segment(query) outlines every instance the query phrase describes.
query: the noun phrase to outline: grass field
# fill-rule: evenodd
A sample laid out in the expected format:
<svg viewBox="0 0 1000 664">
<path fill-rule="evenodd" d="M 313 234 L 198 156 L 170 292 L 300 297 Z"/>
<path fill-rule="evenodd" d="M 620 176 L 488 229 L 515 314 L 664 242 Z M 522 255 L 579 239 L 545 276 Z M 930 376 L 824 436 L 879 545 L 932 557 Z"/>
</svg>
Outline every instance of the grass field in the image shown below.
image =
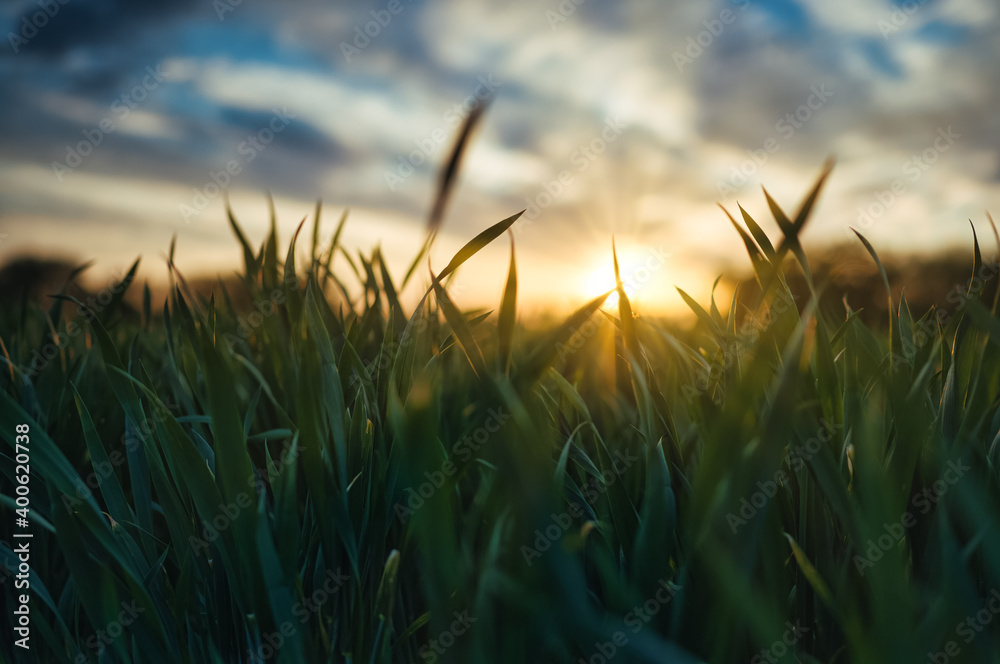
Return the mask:
<svg viewBox="0 0 1000 664">
<path fill-rule="evenodd" d="M 996 301 L 981 301 L 982 278 L 970 279 L 965 299 L 946 311 L 910 312 L 905 299 L 889 297 L 889 325 L 867 326 L 845 305 L 821 306 L 799 238 L 828 170 L 792 215 L 767 199 L 783 237 L 769 239 L 749 215 L 732 222 L 750 257 L 761 295 L 750 302 L 689 302 L 697 323 L 677 330 L 635 311 L 621 285 L 614 310 L 599 297 L 556 326 L 539 330 L 518 320 L 515 246 L 495 311 L 461 311 L 448 296 L 448 281 L 459 270 L 476 270 L 474 253 L 490 242 L 503 242 L 518 214 L 486 228 L 437 273 L 418 307 L 403 307 L 398 293 L 424 278 L 424 251 L 406 273 L 373 255 L 351 255 L 323 228 L 319 207 L 310 228 L 281 244 L 274 225 L 263 247 L 253 248 L 230 216 L 245 261 L 240 297 L 255 304 L 240 310 L 222 288 L 209 299 L 192 295 L 179 273 L 167 303 L 145 299 L 137 316 L 124 307 L 132 276 L 87 303 L 53 300 L 50 309 L 29 304 L 0 314 L 4 533 L 30 501 L 30 574 L 17 577 L 19 540 L 7 536 L 2 546 L 5 611 L 0 653 L 4 662 L 589 662 L 900 662 L 1000 662 L 996 615 L 1000 608 L 1000 346 Z M 30 582 L 30 654 L 17 646 L 17 581 Z M 797 261 L 811 292 L 795 297 L 783 275 Z M 986 273 L 977 241 L 969 277 Z"/>
</svg>

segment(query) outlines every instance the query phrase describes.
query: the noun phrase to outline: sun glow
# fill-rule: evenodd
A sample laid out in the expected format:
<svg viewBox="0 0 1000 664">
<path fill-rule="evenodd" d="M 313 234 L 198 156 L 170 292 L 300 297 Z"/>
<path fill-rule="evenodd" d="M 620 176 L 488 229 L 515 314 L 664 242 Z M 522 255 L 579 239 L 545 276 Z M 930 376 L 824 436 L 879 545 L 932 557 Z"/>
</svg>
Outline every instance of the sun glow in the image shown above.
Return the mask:
<svg viewBox="0 0 1000 664">
<path fill-rule="evenodd" d="M 643 302 L 655 304 L 655 292 L 666 277 L 665 270 L 667 255 L 662 252 L 643 247 L 619 247 L 618 254 L 620 273 L 624 290 L 633 306 Z M 598 260 L 596 265 L 589 270 L 582 276 L 581 283 L 583 294 L 590 299 L 617 288 L 612 256 L 605 256 Z M 618 309 L 619 294 L 615 290 L 605 301 L 603 309 Z"/>
<path fill-rule="evenodd" d="M 612 291 L 601 307 L 608 309 L 617 309 L 619 300 L 613 267 L 610 261 L 592 269 L 586 276 L 584 280 L 584 294 L 591 299 L 609 291 Z M 635 294 L 634 288 L 629 284 L 624 284 L 624 289 L 631 302 Z"/>
</svg>

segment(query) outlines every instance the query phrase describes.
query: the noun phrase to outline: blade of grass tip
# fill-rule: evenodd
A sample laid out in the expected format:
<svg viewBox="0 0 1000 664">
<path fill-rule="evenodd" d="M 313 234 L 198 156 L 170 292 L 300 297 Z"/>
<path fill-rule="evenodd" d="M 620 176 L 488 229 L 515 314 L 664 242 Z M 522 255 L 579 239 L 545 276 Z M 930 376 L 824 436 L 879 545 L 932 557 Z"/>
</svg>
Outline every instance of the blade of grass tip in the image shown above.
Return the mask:
<svg viewBox="0 0 1000 664">
<path fill-rule="evenodd" d="M 59 294 L 65 295 L 70 285 L 79 274 L 93 265 L 94 261 L 90 261 L 73 269 L 64 281 L 63 285 L 60 289 Z M 59 321 L 62 307 L 62 302 L 56 300 L 52 305 L 49 311 L 49 316 L 55 324 Z"/>
<path fill-rule="evenodd" d="M 740 236 L 744 244 L 750 259 L 758 284 L 763 285 L 762 271 L 767 262 L 754 240 L 740 227 L 732 216 L 724 206 L 718 204 L 720 208 L 724 212 L 734 228 Z"/>
<path fill-rule="evenodd" d="M 390 626 L 393 614 L 394 600 L 396 596 L 396 582 L 400 558 L 400 552 L 394 548 L 387 558 L 383 567 L 383 571 L 376 595 L 376 609 L 379 615 L 385 619 Z M 387 637 L 382 646 L 380 655 L 388 656 L 388 647 L 389 643 Z M 390 631 L 386 629 L 384 633 Z"/>
<path fill-rule="evenodd" d="M 295 251 L 297 244 L 297 239 L 308 217 L 304 217 L 294 233 L 287 252 L 283 273 L 282 289 L 287 294 L 286 303 L 288 312 L 293 320 L 299 320 L 302 308 L 295 258 Z"/>
<path fill-rule="evenodd" d="M 890 370 L 892 367 L 893 339 L 894 330 L 899 326 L 894 324 L 895 312 L 888 277 L 885 269 L 873 247 L 867 239 L 860 233 L 852 227 L 851 230 L 855 233 L 875 262 L 883 279 L 883 283 L 886 289 L 890 322 L 889 336 Z"/>
<path fill-rule="evenodd" d="M 340 289 L 344 292 L 345 298 L 350 306 L 351 301 L 343 285 L 332 272 L 332 261 L 348 216 L 349 210 L 345 208 L 341 215 L 327 251 L 325 259 L 323 261 L 324 272 L 320 290 L 324 292 L 328 278 L 333 278 Z"/>
<path fill-rule="evenodd" d="M 710 313 L 716 321 L 720 328 L 724 327 L 725 323 L 722 317 L 715 300 L 714 295 L 718 285 L 721 280 L 723 275 L 721 274 L 714 280 L 710 295 Z"/>
<path fill-rule="evenodd" d="M 974 261 L 973 272 L 967 291 L 967 295 L 971 296 L 973 295 L 974 285 L 980 275 L 982 267 L 982 257 L 975 228 L 970 218 L 969 222 L 972 229 L 974 242 Z"/>
<path fill-rule="evenodd" d="M 256 276 L 257 262 L 254 253 L 247 239 L 238 223 L 232 210 L 230 201 L 227 194 L 224 195 L 224 200 L 228 222 L 243 251 L 245 268 L 245 276 L 247 280 L 251 280 Z"/>
<path fill-rule="evenodd" d="M 784 237 L 778 247 L 769 258 L 772 267 L 769 277 L 762 286 L 761 293 L 761 302 L 765 300 L 772 287 L 776 284 L 784 283 L 784 276 L 782 268 L 784 258 L 789 249 L 788 238 L 792 230 L 791 223 L 785 214 L 764 189 L 764 195 Z M 745 219 L 750 217 L 745 215 Z"/>
<path fill-rule="evenodd" d="M 69 286 L 73 281 L 77 275 L 94 263 L 91 261 L 72 270 L 65 280 L 58 294 L 51 296 L 53 301 L 47 313 L 47 318 L 49 322 L 50 331 L 42 345 L 45 345 L 58 338 L 56 328 L 61 318 L 63 303 L 59 297 L 65 295 Z M 26 310 L 22 308 L 20 319 L 21 323 L 21 331 L 24 332 L 24 325 L 27 319 Z M 26 297 L 22 302 L 22 307 L 28 306 Z"/>
<path fill-rule="evenodd" d="M 308 217 L 304 217 L 295 231 L 286 256 L 283 273 L 284 283 L 287 285 L 296 283 L 297 279 L 295 261 L 295 248 L 298 236 Z"/>
<path fill-rule="evenodd" d="M 584 323 L 600 308 L 614 290 L 612 289 L 596 297 L 575 312 L 555 330 L 547 335 L 535 348 L 520 368 L 513 381 L 519 386 L 518 391 L 528 388 L 539 378 L 552 363 L 556 355 L 562 350 L 565 344 L 580 327 Z"/>
<path fill-rule="evenodd" d="M 438 274 L 437 279 L 442 280 L 454 271 L 469 259 L 511 227 L 526 210 L 521 211 L 497 223 L 483 231 L 461 248 L 454 256 L 446 267 Z"/>
<path fill-rule="evenodd" d="M 819 177 L 796 214 L 794 221 L 789 222 L 788 218 L 766 190 L 764 191 L 768 204 L 786 237 L 778 249 L 777 258 L 778 263 L 786 250 L 790 249 L 799 261 L 811 290 L 815 292 L 812 283 L 812 277 L 810 269 L 799 239 L 799 235 L 802 230 L 819 195 L 825 182 L 831 173 L 835 163 L 834 159 L 830 156 L 824 163 Z"/>
<path fill-rule="evenodd" d="M 434 235 L 428 235 L 417 254 L 414 258 L 404 276 L 401 287 L 405 288 L 416 269 L 421 263 L 423 259 L 427 254 L 434 238 Z"/>
<path fill-rule="evenodd" d="M 172 274 L 175 274 L 180 282 L 180 286 L 178 290 L 183 289 L 185 296 L 186 294 L 187 299 L 191 301 L 191 306 L 196 308 L 198 300 L 195 296 L 192 290 L 179 270 L 174 262 L 172 261 L 168 264 Z"/>
<path fill-rule="evenodd" d="M 776 253 L 775 264 L 776 269 L 780 269 L 781 260 L 789 250 L 794 254 L 803 269 L 807 282 L 812 283 L 812 276 L 803 250 L 799 241 L 798 234 L 801 228 L 790 221 L 786 214 L 769 194 L 766 189 L 762 188 L 768 204 L 784 236 L 782 241 Z"/>
<path fill-rule="evenodd" d="M 795 238 L 795 229 L 790 219 L 765 188 L 761 187 L 763 193 L 766 201 L 771 212 L 782 233 L 786 236 L 775 253 L 779 257 L 788 250 L 787 245 L 789 238 Z"/>
<path fill-rule="evenodd" d="M 50 327 L 52 330 L 49 337 L 47 337 L 43 343 L 47 344 L 56 338 L 56 334 L 55 329 L 62 315 L 62 311 L 63 303 L 57 297 L 53 297 L 52 306 L 49 307 L 48 318 L 50 322 Z M 80 268 L 75 268 L 69 275 L 63 283 L 62 288 L 59 289 L 58 295 L 65 295 L 70 284 L 79 272 Z"/>
<path fill-rule="evenodd" d="M 391 317 L 394 333 L 398 335 L 402 333 L 405 326 L 406 317 L 404 312 L 386 263 L 380 248 L 376 248 L 374 258 L 378 263 L 382 283 L 382 287 L 386 295 L 390 309 L 390 314 L 393 309 L 399 314 Z"/>
<path fill-rule="evenodd" d="M 336 276 L 332 276 L 337 287 L 340 291 L 343 298 L 343 303 L 346 304 L 349 310 L 354 310 L 354 303 L 345 285 Z M 324 291 L 324 287 L 320 287 L 319 290 Z"/>
<path fill-rule="evenodd" d="M 115 284 L 115 291 L 109 304 L 101 310 L 102 318 L 106 321 L 110 319 L 116 309 L 121 303 L 128 288 L 134 280 L 137 269 L 141 258 L 137 258 L 124 278 Z M 65 289 L 60 293 L 49 296 L 57 301 L 48 314 L 48 322 L 53 335 L 55 334 L 54 325 L 55 320 L 58 320 L 58 314 L 61 310 L 61 301 L 75 301 L 75 299 L 65 295 Z"/>
<path fill-rule="evenodd" d="M 272 287 L 276 285 L 278 271 L 278 249 L 277 220 L 275 203 L 271 192 L 267 191 L 267 201 L 269 213 L 270 227 L 268 238 L 265 245 L 265 253 L 263 262 L 265 282 L 265 285 Z"/>
<path fill-rule="evenodd" d="M 618 293 L 619 316 L 626 347 L 637 361 L 642 357 L 637 331 L 631 306 L 621 278 L 620 269 L 614 237 L 612 237 L 613 261 L 614 272 L 616 283 L 616 289 Z"/>
<path fill-rule="evenodd" d="M 616 290 L 622 287 L 623 283 L 621 279 L 619 262 L 618 262 L 616 250 L 616 245 L 614 235 L 612 237 L 613 261 L 613 266 L 614 274 L 616 282 Z"/>
<path fill-rule="evenodd" d="M 508 229 L 508 234 L 510 238 L 510 257 L 508 275 L 501 301 L 498 323 L 498 370 L 506 374 L 509 372 L 511 349 L 516 317 L 517 277 L 515 255 L 515 245 L 513 233 Z"/>
<path fill-rule="evenodd" d="M 327 271 L 329 273 L 330 267 L 343 230 L 349 214 L 349 209 L 346 208 L 342 213 L 326 253 L 326 259 L 324 260 L 324 264 Z"/>
<path fill-rule="evenodd" d="M 371 291 L 373 295 L 373 301 L 371 306 L 377 311 L 381 312 L 381 295 L 382 291 L 373 271 L 373 264 L 375 260 L 375 255 L 373 251 L 372 261 L 367 260 L 359 251 L 359 259 L 364 269 L 365 279 L 363 286 L 367 292 Z"/>
<path fill-rule="evenodd" d="M 427 238 L 405 275 L 400 288 L 404 290 L 417 267 L 430 250 L 443 219 L 445 209 L 454 187 L 466 148 L 471 134 L 489 105 L 488 100 L 472 111 L 465 121 L 450 155 L 449 160 L 439 174 L 435 199 L 428 220 L 428 233 Z M 444 275 L 438 277 L 443 279 Z"/>
<path fill-rule="evenodd" d="M 174 289 L 174 276 L 172 266 L 173 266 L 177 239 L 177 234 L 174 233 L 171 240 L 166 259 L 168 267 L 168 281 L 171 293 Z"/>
<path fill-rule="evenodd" d="M 365 283 L 364 279 L 353 258 L 349 252 L 342 246 L 338 248 L 347 261 L 349 266 L 356 277 L 360 285 L 364 287 Z"/>
<path fill-rule="evenodd" d="M 764 231 L 741 205 L 738 202 L 737 205 L 745 224 L 768 260 L 773 262 L 775 255 L 775 249 Z"/>
<path fill-rule="evenodd" d="M 701 305 L 682 289 L 675 286 L 676 289 L 688 306 L 716 337 L 721 339 L 723 335 L 722 331 L 713 318 Z"/>
<path fill-rule="evenodd" d="M 833 170 L 835 164 L 835 160 L 831 155 L 824 163 L 821 173 L 809 194 L 803 202 L 792 223 L 797 232 L 801 231 L 820 193 L 825 182 Z"/>
<path fill-rule="evenodd" d="M 314 219 L 311 242 L 310 253 L 310 264 L 315 265 L 317 258 L 317 250 L 319 242 L 319 238 L 321 218 L 322 199 L 317 199 L 314 215 Z"/>
</svg>

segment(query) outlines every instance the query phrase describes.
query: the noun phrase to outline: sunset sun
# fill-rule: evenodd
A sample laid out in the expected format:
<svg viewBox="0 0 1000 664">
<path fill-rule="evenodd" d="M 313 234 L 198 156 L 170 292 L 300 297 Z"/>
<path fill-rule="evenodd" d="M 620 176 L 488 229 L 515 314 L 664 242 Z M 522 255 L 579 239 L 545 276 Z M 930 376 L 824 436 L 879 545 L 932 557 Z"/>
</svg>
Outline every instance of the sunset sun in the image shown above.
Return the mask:
<svg viewBox="0 0 1000 664">
<path fill-rule="evenodd" d="M 642 302 L 656 306 L 666 276 L 665 269 L 667 256 L 663 251 L 646 247 L 625 245 L 619 246 L 617 251 L 621 278 L 625 292 L 633 305 Z M 581 276 L 581 294 L 589 298 L 596 297 L 609 291 L 613 291 L 602 306 L 607 310 L 617 309 L 619 296 L 616 287 L 616 282 L 612 257 L 609 251 L 607 256 L 602 256 L 593 262 L 592 267 Z"/>
</svg>

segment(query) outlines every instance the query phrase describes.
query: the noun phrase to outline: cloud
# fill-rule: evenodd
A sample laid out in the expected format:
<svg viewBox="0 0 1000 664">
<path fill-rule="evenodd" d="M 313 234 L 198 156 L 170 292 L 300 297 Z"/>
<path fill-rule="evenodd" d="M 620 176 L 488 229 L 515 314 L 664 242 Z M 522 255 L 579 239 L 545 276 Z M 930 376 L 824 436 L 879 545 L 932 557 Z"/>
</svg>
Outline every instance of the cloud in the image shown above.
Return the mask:
<svg viewBox="0 0 1000 664">
<path fill-rule="evenodd" d="M 34 237 L 44 228 L 112 223 L 143 228 L 151 242 L 168 230 L 224 250 L 229 243 L 218 198 L 200 216 L 197 228 L 185 224 L 176 211 L 234 158 L 242 168 L 230 185 L 232 195 L 259 203 L 266 188 L 295 213 L 281 216 L 288 226 L 319 197 L 359 212 L 354 239 L 361 246 L 384 242 L 396 257 L 421 236 L 436 177 L 483 76 L 499 83 L 469 152 L 444 227 L 443 248 L 548 195 L 535 221 L 518 235 L 518 251 L 552 265 L 536 272 L 546 287 L 604 255 L 612 232 L 624 241 L 672 244 L 679 264 L 697 254 L 704 264 L 677 270 L 678 279 L 743 259 L 741 245 L 714 202 L 740 200 L 772 232 L 759 184 L 792 209 L 812 182 L 827 155 L 836 154 L 839 165 L 806 235 L 809 241 L 839 241 L 880 191 L 904 174 L 905 162 L 932 145 L 937 129 L 951 127 L 962 136 L 868 230 L 873 238 L 896 247 L 927 249 L 968 240 L 965 219 L 996 202 L 1000 157 L 1000 96 L 993 73 L 1000 50 L 996 5 L 986 0 L 941 0 L 905 13 L 894 3 L 797 1 L 688 3 L 678 7 L 634 1 L 572 5 L 551 0 L 530 4 L 458 2 L 406 3 L 348 59 L 343 51 L 381 8 L 245 1 L 221 18 L 205 3 L 72 0 L 20 51 L 0 58 L 8 103 L 0 108 L 0 142 L 6 163 L 0 224 L 19 224 L 19 237 Z M 63 183 L 50 168 L 111 112 L 112 104 L 158 63 L 171 72 L 170 80 L 151 92 Z M 251 162 L 239 148 L 284 108 L 295 117 Z M 611 119 L 627 129 L 594 160 L 574 161 Z M 26 2 L 3 13 L 12 30 L 38 9 Z M 553 182 L 566 170 L 573 180 L 553 196 Z M 402 163 L 413 169 L 401 183 L 389 184 Z M 487 297 L 493 284 L 487 281 L 466 290 Z M 770 139 L 779 149 L 755 160 Z M 816 86 L 833 92 L 817 105 Z M 482 258 L 503 265 L 503 252 Z"/>
</svg>

